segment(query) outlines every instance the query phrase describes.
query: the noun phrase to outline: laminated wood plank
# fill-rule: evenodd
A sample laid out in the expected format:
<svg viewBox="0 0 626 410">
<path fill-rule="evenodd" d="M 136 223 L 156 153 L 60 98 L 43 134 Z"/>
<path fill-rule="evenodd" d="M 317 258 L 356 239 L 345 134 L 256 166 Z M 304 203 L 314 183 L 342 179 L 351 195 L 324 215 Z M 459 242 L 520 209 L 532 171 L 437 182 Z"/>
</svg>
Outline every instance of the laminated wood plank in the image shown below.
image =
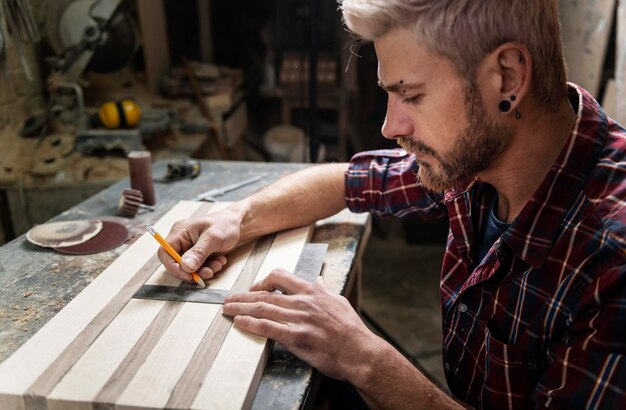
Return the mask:
<svg viewBox="0 0 626 410">
<path fill-rule="evenodd" d="M 219 351 L 222 347 L 227 334 L 232 325 L 232 319 L 222 316 L 222 307 L 213 322 L 210 331 L 210 337 L 205 337 L 200 344 L 184 375 L 177 383 L 167 403 L 167 408 L 189 408 L 200 387 L 200 382 L 211 368 Z M 246 262 L 242 274 L 231 287 L 234 292 L 246 290 L 251 283 L 273 242 L 273 237 L 260 238 L 258 244 Z"/>
<path fill-rule="evenodd" d="M 25 409 L 23 397 L 29 391 L 29 396 L 41 393 L 45 396 L 52 387 L 49 381 L 63 375 L 63 366 L 57 361 L 63 358 L 63 353 L 69 348 L 75 348 L 77 337 L 80 342 L 79 350 L 89 346 L 97 332 L 97 326 L 89 326 L 94 321 L 107 321 L 109 317 L 103 317 L 102 312 L 112 315 L 118 313 L 113 310 L 109 312 L 105 309 L 111 302 L 121 304 L 120 309 L 125 305 L 114 299 L 124 289 L 128 290 L 127 284 L 131 278 L 137 279 L 140 285 L 142 279 L 129 275 L 129 272 L 139 272 L 146 263 L 146 259 L 138 258 L 137 255 L 154 255 L 159 246 L 149 235 L 144 235 L 104 271 L 18 350 L 0 365 L 0 408 L 11 409 Z M 164 231 L 170 229 L 171 225 L 183 215 L 190 215 L 199 208 L 201 204 L 192 202 L 180 202 L 157 223 L 157 229 Z M 149 269 L 144 269 L 145 279 L 150 275 Z M 154 259 L 149 263 L 156 263 Z"/>
<path fill-rule="evenodd" d="M 193 352 L 198 339 L 205 334 L 219 308 L 213 305 L 189 304 L 183 307 L 182 303 L 132 299 L 113 322 L 76 363 L 47 398 L 50 410 L 69 408 L 90 408 L 92 403 L 114 403 L 122 395 L 122 401 L 127 401 L 128 391 L 138 383 L 133 380 L 151 380 L 150 367 L 146 363 L 151 364 L 156 374 L 160 374 L 160 385 L 153 380 L 152 389 L 143 390 L 138 396 L 144 404 L 158 403 L 158 397 L 169 397 L 166 378 L 177 380 L 176 367 L 184 369 L 186 361 L 185 353 Z M 243 266 L 238 260 L 246 259 L 253 247 L 253 242 L 233 252 L 234 263 L 230 264 L 222 274 L 222 278 L 238 278 Z M 171 277 L 161 265 L 146 282 L 175 286 L 180 284 L 180 280 Z M 140 325 L 131 325 L 126 319 L 128 312 L 140 311 L 137 320 Z M 180 338 L 181 354 L 175 356 L 170 354 L 172 343 Z M 211 212 L 221 209 L 228 203 L 219 203 L 210 208 Z M 179 338 L 181 331 L 191 324 L 185 337 Z M 161 372 L 160 366 L 170 363 L 168 372 Z M 205 213 L 209 206 L 200 207 L 200 213 Z M 135 327 L 145 331 L 142 335 Z M 89 384 L 83 383 L 88 378 Z"/>
<path fill-rule="evenodd" d="M 65 376 L 54 388 L 48 396 L 48 406 L 50 410 L 63 409 L 68 407 L 70 402 L 80 402 L 89 403 L 95 398 L 105 385 L 110 377 L 121 364 L 161 310 L 163 306 L 157 301 L 146 301 L 149 303 L 142 303 L 136 300 L 131 300 L 110 325 L 103 332 L 73 366 Z"/>
<path fill-rule="evenodd" d="M 222 306 L 218 305 L 131 299 L 132 294 L 143 283 L 176 285 L 181 283 L 167 274 L 156 258 L 157 242 L 146 234 L 132 246 L 27 343 L 0 366 L 0 408 L 80 409 L 127 408 L 248 408 L 266 363 L 271 344 L 265 339 L 254 337 L 233 327 L 231 319 L 222 315 Z M 284 232 L 242 245 L 228 255 L 229 261 L 224 271 L 208 282 L 211 287 L 236 291 L 246 291 L 253 281 L 262 279 L 276 266 L 293 271 L 304 244 L 310 237 L 312 230 L 311 226 Z M 167 233 L 175 220 L 208 211 L 207 205 L 183 201 L 155 225 L 158 231 Z M 87 306 L 93 303 L 102 307 L 74 324 L 72 315 L 79 310 L 76 300 Z M 44 362 L 33 375 L 23 364 L 40 359 Z M 95 297 L 92 286 L 101 291 L 100 300 L 84 299 L 83 293 Z M 38 348 L 45 345 L 62 346 L 54 350 Z M 19 382 L 10 382 L 15 372 Z M 69 334 L 63 333 L 69 326 L 73 329 Z M 107 288 L 110 282 L 114 283 L 113 290 Z M 124 276 L 126 283 L 119 279 L 120 274 Z M 217 204 L 215 210 L 227 205 Z"/>
<path fill-rule="evenodd" d="M 124 392 L 116 402 L 118 408 L 130 407 L 163 408 L 167 403 L 176 384 L 191 360 L 198 345 L 206 334 L 212 321 L 207 320 L 207 316 L 215 318 L 221 307 L 217 305 L 193 303 L 178 303 L 184 305 L 181 310 L 128 385 Z"/>
<path fill-rule="evenodd" d="M 207 374 L 191 407 L 197 409 L 211 408 L 215 401 L 215 397 L 230 397 L 230 400 L 222 402 L 219 409 L 237 409 L 250 407 L 253 398 L 272 346 L 267 339 L 254 336 L 232 327 L 229 331 L 224 344 L 210 370 Z M 309 240 L 312 230 L 309 226 L 284 232 L 277 236 L 254 281 L 262 280 L 275 268 L 283 268 L 293 273 L 299 256 L 305 243 Z M 250 366 L 254 361 L 258 362 L 258 366 Z"/>
</svg>

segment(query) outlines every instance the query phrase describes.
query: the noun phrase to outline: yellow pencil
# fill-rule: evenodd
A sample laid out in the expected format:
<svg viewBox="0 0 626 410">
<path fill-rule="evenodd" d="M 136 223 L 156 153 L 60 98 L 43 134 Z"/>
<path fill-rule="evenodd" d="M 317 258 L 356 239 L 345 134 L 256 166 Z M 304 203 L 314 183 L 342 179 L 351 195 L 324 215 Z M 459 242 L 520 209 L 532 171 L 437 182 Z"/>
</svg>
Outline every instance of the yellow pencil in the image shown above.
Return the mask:
<svg viewBox="0 0 626 410">
<path fill-rule="evenodd" d="M 159 243 L 170 256 L 177 262 L 182 266 L 181 256 L 175 251 L 155 229 L 150 225 L 146 225 L 147 230 Z M 196 283 L 203 288 L 207 287 L 204 282 L 199 275 L 195 272 L 193 272 L 192 275 L 193 278 Z"/>
</svg>

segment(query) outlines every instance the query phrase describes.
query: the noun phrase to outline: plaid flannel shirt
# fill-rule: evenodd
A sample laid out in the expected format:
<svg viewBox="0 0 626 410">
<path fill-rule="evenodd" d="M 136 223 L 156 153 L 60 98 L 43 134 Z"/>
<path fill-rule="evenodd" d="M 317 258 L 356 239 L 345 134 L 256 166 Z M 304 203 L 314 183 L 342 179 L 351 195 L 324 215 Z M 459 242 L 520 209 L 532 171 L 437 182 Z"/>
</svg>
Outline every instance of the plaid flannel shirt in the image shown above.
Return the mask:
<svg viewBox="0 0 626 410">
<path fill-rule="evenodd" d="M 440 283 L 443 323 L 443 361 L 449 388 L 455 397 L 473 406 L 492 409 L 541 407 L 560 408 L 626 408 L 626 130 L 607 116 L 592 96 L 576 85 L 569 84 L 570 101 L 578 115 L 571 135 L 550 171 L 514 222 L 493 245 L 482 261 L 474 260 L 480 238 L 476 237 L 487 220 L 496 189 L 478 179 L 442 195 L 429 192 L 416 183 L 417 164 L 413 156 L 400 149 L 365 152 L 354 156 L 346 176 L 346 201 L 351 211 L 428 219 L 448 216 L 450 226 Z"/>
</svg>

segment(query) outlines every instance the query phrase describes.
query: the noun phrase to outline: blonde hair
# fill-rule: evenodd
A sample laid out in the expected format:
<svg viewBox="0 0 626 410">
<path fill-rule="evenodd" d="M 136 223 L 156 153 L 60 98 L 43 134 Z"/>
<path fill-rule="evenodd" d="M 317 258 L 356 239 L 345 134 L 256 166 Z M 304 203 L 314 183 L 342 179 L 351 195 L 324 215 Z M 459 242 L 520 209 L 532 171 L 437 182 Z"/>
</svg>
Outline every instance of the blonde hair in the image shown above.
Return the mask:
<svg viewBox="0 0 626 410">
<path fill-rule="evenodd" d="M 461 77 L 466 79 L 471 87 L 475 86 L 476 69 L 484 58 L 502 44 L 509 41 L 519 42 L 527 47 L 533 59 L 532 78 L 532 91 L 538 102 L 553 111 L 557 110 L 560 103 L 567 94 L 565 67 L 562 54 L 557 0 L 338 0 L 346 26 L 362 40 L 372 41 L 396 27 L 412 27 L 416 33 L 434 53 L 448 57 Z"/>
</svg>

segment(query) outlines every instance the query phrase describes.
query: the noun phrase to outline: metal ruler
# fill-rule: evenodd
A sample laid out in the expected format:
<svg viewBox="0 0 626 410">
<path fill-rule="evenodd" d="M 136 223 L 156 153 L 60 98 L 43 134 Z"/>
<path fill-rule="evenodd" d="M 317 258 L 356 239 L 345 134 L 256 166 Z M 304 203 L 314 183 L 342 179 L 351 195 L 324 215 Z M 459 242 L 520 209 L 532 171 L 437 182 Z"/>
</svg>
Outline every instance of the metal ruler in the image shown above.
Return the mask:
<svg viewBox="0 0 626 410">
<path fill-rule="evenodd" d="M 179 286 L 144 285 L 132 296 L 135 298 L 202 303 L 223 304 L 225 296 L 231 292 L 227 289 L 194 288 Z M 295 275 L 309 282 L 312 282 L 320 275 L 328 244 L 306 243 L 301 253 L 294 272 Z"/>
</svg>

